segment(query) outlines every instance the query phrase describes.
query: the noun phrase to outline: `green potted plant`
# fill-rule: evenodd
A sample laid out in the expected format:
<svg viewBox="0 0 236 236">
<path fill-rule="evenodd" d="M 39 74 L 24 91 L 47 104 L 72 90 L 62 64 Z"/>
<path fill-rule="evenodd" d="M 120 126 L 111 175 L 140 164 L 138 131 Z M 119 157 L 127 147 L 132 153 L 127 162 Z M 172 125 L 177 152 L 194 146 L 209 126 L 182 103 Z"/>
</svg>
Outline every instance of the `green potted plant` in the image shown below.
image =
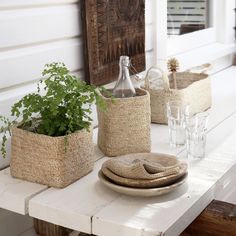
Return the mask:
<svg viewBox="0 0 236 236">
<path fill-rule="evenodd" d="M 68 70 L 63 63 L 46 64 L 43 74 L 46 78 L 38 83 L 37 92 L 26 95 L 19 101 L 13 105 L 11 110 L 14 120 L 12 121 L 2 116 L 0 118 L 4 125 L 0 129 L 5 132 L 3 139 L 1 150 L 4 157 L 6 156 L 6 151 L 5 147 L 8 133 L 12 136 L 10 169 L 12 176 L 18 178 L 51 186 L 61 188 L 66 186 L 90 172 L 93 168 L 94 163 L 91 118 L 92 109 L 91 107 L 94 102 L 102 109 L 105 110 L 105 104 L 101 98 L 100 92 L 106 90 L 103 88 L 99 88 L 89 85 L 70 74 Z"/>
</svg>

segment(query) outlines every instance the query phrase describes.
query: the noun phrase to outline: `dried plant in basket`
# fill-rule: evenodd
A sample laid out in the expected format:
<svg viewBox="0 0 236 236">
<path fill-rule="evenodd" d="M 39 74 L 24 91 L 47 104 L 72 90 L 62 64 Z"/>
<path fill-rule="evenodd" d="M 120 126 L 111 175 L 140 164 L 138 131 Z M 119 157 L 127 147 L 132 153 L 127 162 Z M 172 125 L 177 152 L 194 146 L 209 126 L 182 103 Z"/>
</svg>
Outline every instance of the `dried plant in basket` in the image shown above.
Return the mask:
<svg viewBox="0 0 236 236">
<path fill-rule="evenodd" d="M 174 89 L 177 89 L 177 82 L 176 73 L 179 69 L 179 62 L 176 58 L 172 58 L 168 60 L 167 64 L 169 72 L 171 72 L 173 76 L 174 85 Z"/>
</svg>

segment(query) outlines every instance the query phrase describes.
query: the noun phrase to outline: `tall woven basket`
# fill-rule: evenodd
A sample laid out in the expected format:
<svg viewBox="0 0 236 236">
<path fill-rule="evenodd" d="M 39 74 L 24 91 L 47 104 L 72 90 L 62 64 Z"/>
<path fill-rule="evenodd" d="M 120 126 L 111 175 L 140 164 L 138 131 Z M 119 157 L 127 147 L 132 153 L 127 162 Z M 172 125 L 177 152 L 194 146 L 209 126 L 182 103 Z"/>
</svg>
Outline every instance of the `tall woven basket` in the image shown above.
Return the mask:
<svg viewBox="0 0 236 236">
<path fill-rule="evenodd" d="M 110 156 L 116 156 L 131 153 L 146 152 L 150 152 L 151 147 L 150 132 L 150 97 L 148 92 L 142 89 L 136 89 L 137 96 L 128 98 L 117 98 L 113 101 L 111 98 L 103 97 L 103 98 L 106 103 L 107 107 L 107 111 L 103 112 L 97 108 L 99 125 L 98 132 L 98 145 L 101 150 L 105 155 Z"/>
<path fill-rule="evenodd" d="M 159 68 L 155 67 L 153 68 L 160 70 L 162 75 L 163 85 L 161 88 L 156 86 L 155 83 L 151 83 L 149 79 L 149 72 L 153 67 L 148 71 L 145 80 L 144 88 L 150 93 L 151 113 L 151 121 L 154 123 L 167 124 L 166 103 L 170 101 L 176 101 L 181 103 L 190 105 L 190 110 L 191 114 L 195 114 L 206 110 L 211 107 L 212 102 L 211 89 L 211 81 L 209 76 L 205 72 L 210 67 L 209 63 L 195 68 L 203 68 L 204 72 L 198 73 L 192 73 L 189 71 L 178 73 L 176 73 L 177 89 L 174 89 L 174 84 L 172 76 L 168 78 L 166 74 Z"/>
<path fill-rule="evenodd" d="M 15 127 L 12 132 L 11 159 L 10 168 L 12 176 L 18 178 L 58 188 L 63 188 L 90 172 L 93 168 L 94 164 L 92 134 L 92 128 L 90 131 L 84 130 L 78 131 L 66 137 L 63 136 L 59 137 L 52 137 L 31 132 Z"/>
</svg>

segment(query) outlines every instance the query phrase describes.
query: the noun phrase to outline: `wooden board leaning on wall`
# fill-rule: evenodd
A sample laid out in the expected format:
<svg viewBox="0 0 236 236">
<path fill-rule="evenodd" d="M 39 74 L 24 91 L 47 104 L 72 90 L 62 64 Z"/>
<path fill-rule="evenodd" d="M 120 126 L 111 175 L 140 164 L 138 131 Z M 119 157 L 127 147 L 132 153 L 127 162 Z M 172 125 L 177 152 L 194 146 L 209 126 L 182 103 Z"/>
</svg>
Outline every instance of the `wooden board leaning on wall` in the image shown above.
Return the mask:
<svg viewBox="0 0 236 236">
<path fill-rule="evenodd" d="M 81 0 L 81 11 L 83 31 L 84 49 L 84 57 L 85 79 L 87 83 L 98 85 L 106 84 L 116 80 L 119 72 L 119 58 L 122 54 L 131 57 L 132 64 L 138 72 L 145 70 L 145 17 L 144 13 L 145 9 L 145 4 L 143 0 L 134 0 L 130 1 L 124 0 L 113 0 L 109 1 L 103 0 Z"/>
</svg>

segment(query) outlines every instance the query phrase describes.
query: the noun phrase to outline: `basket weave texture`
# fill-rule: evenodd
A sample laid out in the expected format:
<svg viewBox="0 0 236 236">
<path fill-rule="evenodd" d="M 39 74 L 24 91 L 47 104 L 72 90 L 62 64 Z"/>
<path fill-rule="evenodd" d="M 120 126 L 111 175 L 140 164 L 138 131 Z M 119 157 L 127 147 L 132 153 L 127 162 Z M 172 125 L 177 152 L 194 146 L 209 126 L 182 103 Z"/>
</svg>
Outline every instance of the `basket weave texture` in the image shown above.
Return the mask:
<svg viewBox="0 0 236 236">
<path fill-rule="evenodd" d="M 158 187 L 167 185 L 175 182 L 184 175 L 186 174 L 187 170 L 187 164 L 179 161 L 175 156 L 165 154 L 151 153 L 135 153 L 121 156 L 116 158 L 110 159 L 104 162 L 101 169 L 103 174 L 109 179 L 114 182 L 120 185 L 125 186 L 139 188 L 143 188 Z"/>
<path fill-rule="evenodd" d="M 151 121 L 154 123 L 167 124 L 167 118 L 166 103 L 171 101 L 175 101 L 184 104 L 189 104 L 190 108 L 190 112 L 192 115 L 206 110 L 211 107 L 212 102 L 211 89 L 211 82 L 210 77 L 206 74 L 202 74 L 187 72 L 182 72 L 180 73 L 176 73 L 177 87 L 179 89 L 173 89 L 173 81 L 172 77 L 168 78 L 167 75 L 163 74 L 164 88 L 162 89 L 158 89 L 154 86 L 147 82 L 148 78 L 146 76 L 146 80 L 144 88 L 149 91 L 150 95 L 151 111 Z"/>
<path fill-rule="evenodd" d="M 116 98 L 113 102 L 111 98 L 102 97 L 105 101 L 107 106 L 107 110 L 105 112 L 101 111 L 97 108 L 98 116 L 99 127 L 98 132 L 98 145 L 104 154 L 108 156 L 116 156 L 130 153 L 145 152 L 150 152 L 151 148 L 150 127 L 151 118 L 150 105 L 150 97 L 148 92 L 142 89 L 136 89 L 137 96 L 128 98 Z"/>
<path fill-rule="evenodd" d="M 12 132 L 11 159 L 10 165 L 11 175 L 14 177 L 58 188 L 63 188 L 90 172 L 93 168 L 94 164 L 93 148 L 92 133 L 92 128 L 90 131 L 84 130 L 78 131 L 70 135 L 69 134 L 65 140 L 65 136 L 57 137 L 52 137 L 31 132 L 15 127 Z"/>
</svg>

